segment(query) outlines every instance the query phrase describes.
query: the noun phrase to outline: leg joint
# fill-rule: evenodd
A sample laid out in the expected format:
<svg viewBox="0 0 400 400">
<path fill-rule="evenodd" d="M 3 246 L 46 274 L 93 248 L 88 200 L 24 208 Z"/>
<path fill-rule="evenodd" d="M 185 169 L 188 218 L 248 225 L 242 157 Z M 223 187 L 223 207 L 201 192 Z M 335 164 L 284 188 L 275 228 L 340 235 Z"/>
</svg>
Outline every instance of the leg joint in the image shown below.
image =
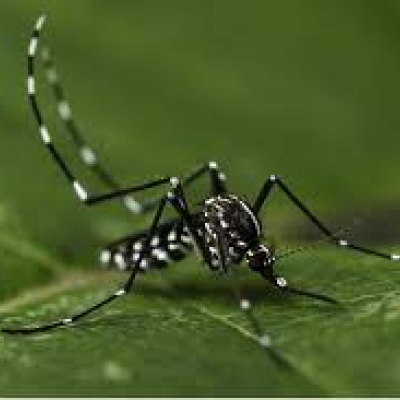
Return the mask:
<svg viewBox="0 0 400 400">
<path fill-rule="evenodd" d="M 219 166 L 218 166 L 217 162 L 213 161 L 209 161 L 208 166 L 209 169 L 212 170 L 219 170 Z"/>
<path fill-rule="evenodd" d="M 173 189 L 175 189 L 181 185 L 179 178 L 175 177 L 171 177 L 170 179 L 170 183 Z"/>
<path fill-rule="evenodd" d="M 269 181 L 271 182 L 275 182 L 280 180 L 279 176 L 275 174 L 271 174 L 269 177 Z"/>
</svg>

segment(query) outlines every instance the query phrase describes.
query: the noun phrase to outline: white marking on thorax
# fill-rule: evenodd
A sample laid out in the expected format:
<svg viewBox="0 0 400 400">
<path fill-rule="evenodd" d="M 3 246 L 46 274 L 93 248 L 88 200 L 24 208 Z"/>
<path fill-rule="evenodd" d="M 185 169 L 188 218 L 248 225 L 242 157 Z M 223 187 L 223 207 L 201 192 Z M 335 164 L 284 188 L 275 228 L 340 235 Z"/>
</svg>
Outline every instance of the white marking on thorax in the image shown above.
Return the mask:
<svg viewBox="0 0 400 400">
<path fill-rule="evenodd" d="M 250 209 L 242 200 L 239 200 L 239 201 L 242 206 L 250 216 L 251 217 L 256 228 L 256 230 L 259 237 L 261 234 L 261 228 L 259 223 L 253 212 Z"/>
</svg>

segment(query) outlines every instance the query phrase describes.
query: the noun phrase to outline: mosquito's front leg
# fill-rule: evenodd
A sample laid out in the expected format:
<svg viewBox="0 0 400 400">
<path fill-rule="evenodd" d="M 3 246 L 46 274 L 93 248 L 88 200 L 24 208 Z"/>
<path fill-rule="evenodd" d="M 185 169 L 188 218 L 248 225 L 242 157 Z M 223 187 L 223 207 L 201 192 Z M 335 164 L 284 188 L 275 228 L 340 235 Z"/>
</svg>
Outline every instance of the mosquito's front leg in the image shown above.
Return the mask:
<svg viewBox="0 0 400 400">
<path fill-rule="evenodd" d="M 271 175 L 264 184 L 253 204 L 253 211 L 258 214 L 274 186 L 278 186 L 291 202 L 295 204 L 321 232 L 324 235 L 330 240 L 330 242 L 340 247 L 354 250 L 363 253 L 382 258 L 393 261 L 400 261 L 400 254 L 389 254 L 379 251 L 354 244 L 343 238 L 337 236 L 312 212 L 310 210 L 289 188 L 282 180 L 282 179 L 275 175 Z"/>
</svg>

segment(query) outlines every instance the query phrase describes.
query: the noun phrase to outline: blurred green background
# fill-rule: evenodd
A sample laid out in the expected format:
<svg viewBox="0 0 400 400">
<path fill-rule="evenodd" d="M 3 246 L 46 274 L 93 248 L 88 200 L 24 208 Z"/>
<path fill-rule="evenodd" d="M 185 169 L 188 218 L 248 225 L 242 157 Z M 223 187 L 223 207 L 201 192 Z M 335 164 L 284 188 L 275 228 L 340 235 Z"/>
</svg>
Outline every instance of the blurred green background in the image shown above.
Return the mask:
<svg viewBox="0 0 400 400">
<path fill-rule="evenodd" d="M 400 1 L 238 1 L 234 0 L 196 1 L 14 1 L 0 3 L 0 85 L 0 233 L 1 311 L 20 317 L 19 322 L 51 319 L 59 311 L 65 313 L 100 297 L 122 277 L 98 272 L 97 253 L 104 243 L 148 224 L 150 219 L 130 217 L 115 203 L 89 209 L 79 204 L 38 139 L 37 129 L 26 100 L 26 54 L 29 36 L 37 16 L 44 11 L 49 17 L 42 37 L 52 50 L 77 121 L 98 154 L 123 185 L 165 174 L 183 175 L 205 161 L 216 159 L 227 174 L 232 191 L 252 200 L 268 174 L 279 173 L 300 197 L 335 229 L 343 226 L 361 242 L 383 247 L 400 242 L 399 170 L 400 126 Z M 187 288 L 181 300 L 171 299 L 146 275 L 141 295 L 113 308 L 120 314 L 102 320 L 101 313 L 88 324 L 37 339 L 1 338 L 4 369 L 0 380 L 5 394 L 210 395 L 326 394 L 345 395 L 400 394 L 400 352 L 397 348 L 400 303 L 396 290 L 400 277 L 392 264 L 322 249 L 284 266 L 295 280 L 352 303 L 364 294 L 372 296 L 345 314 L 294 300 L 288 303 L 267 292 L 264 283 L 244 276 L 249 291 L 261 301 L 260 312 L 273 336 L 303 373 L 286 375 L 236 333 L 207 320 L 206 314 L 182 311 L 191 300 L 216 310 L 245 324 L 229 297 L 228 287 L 211 277 L 192 258 L 165 275 Z M 278 194 L 265 213 L 265 225 L 284 245 L 315 237 L 302 217 Z M 77 173 L 94 192 L 103 189 L 83 168 L 58 121 L 50 92 L 39 71 L 40 102 L 54 138 Z M 390 295 L 390 324 L 382 324 L 389 299 Z M 180 350 L 170 352 L 179 337 Z M 160 331 L 155 337 L 149 333 L 156 326 Z M 287 320 L 298 321 L 297 325 L 284 325 Z M 84 287 L 74 292 L 75 282 Z M 382 363 L 389 367 L 376 372 Z M 365 380 L 374 370 L 374 379 Z"/>
</svg>

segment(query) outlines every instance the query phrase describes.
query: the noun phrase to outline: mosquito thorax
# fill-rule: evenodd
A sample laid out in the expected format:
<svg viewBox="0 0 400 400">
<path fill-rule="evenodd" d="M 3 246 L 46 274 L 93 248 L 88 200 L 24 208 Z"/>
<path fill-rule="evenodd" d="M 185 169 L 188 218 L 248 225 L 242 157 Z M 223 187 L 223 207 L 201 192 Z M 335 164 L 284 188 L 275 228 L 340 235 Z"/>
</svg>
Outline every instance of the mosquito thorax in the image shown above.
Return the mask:
<svg viewBox="0 0 400 400">
<path fill-rule="evenodd" d="M 218 251 L 219 246 L 223 246 L 225 254 L 225 263 L 237 263 L 242 260 L 247 250 L 259 243 L 261 232 L 261 223 L 255 215 L 248 204 L 244 200 L 232 195 L 221 195 L 219 196 L 211 197 L 205 200 L 202 215 L 205 245 L 210 252 L 212 267 L 219 267 L 221 263 L 220 259 L 222 256 Z"/>
<path fill-rule="evenodd" d="M 273 274 L 273 268 L 272 270 L 273 265 L 276 260 L 273 248 L 267 246 L 262 244 L 260 244 L 250 249 L 246 253 L 245 258 L 251 270 L 261 273 L 263 275 Z"/>
</svg>

